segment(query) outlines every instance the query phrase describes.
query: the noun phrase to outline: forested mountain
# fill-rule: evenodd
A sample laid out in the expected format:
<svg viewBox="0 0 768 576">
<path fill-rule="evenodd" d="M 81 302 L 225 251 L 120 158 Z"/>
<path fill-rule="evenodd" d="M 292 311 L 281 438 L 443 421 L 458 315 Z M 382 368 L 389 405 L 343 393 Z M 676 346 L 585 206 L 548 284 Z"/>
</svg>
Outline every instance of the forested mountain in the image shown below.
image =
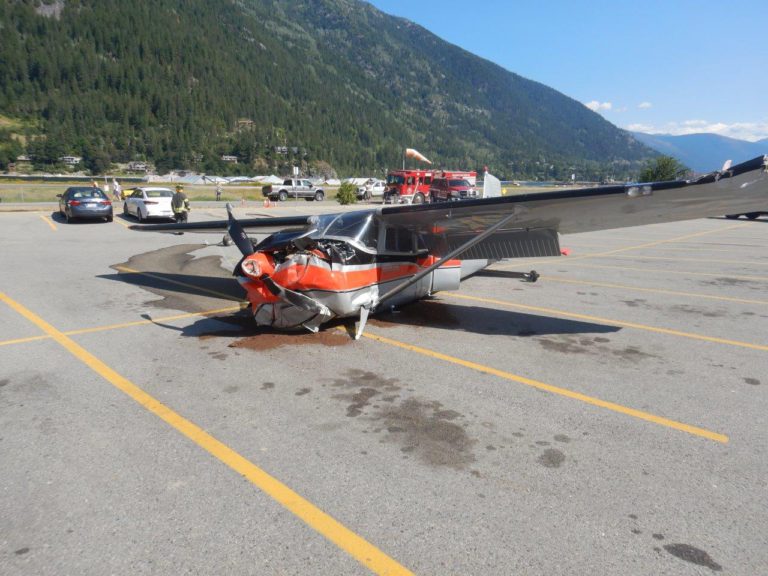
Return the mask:
<svg viewBox="0 0 768 576">
<path fill-rule="evenodd" d="M 635 138 L 663 154 L 677 158 L 681 162 L 696 172 L 708 172 L 720 169 L 729 158 L 735 164 L 751 159 L 762 154 L 768 154 L 768 139 L 753 142 L 731 138 L 709 133 L 681 135 L 633 133 Z"/>
<path fill-rule="evenodd" d="M 487 164 L 498 175 L 517 178 L 558 178 L 577 172 L 580 178 L 624 177 L 654 152 L 579 103 L 543 85 L 521 77 L 446 42 L 407 20 L 390 16 L 358 0 L 7 0 L 0 4 L 0 168 L 19 153 L 28 153 L 39 166 L 54 163 L 64 154 L 82 155 L 89 168 L 102 172 L 111 162 L 152 161 L 160 172 L 176 167 L 223 173 L 221 154 L 238 155 L 238 169 L 248 173 L 286 170 L 293 163 L 316 168 L 321 160 L 344 174 L 381 172 L 384 168 L 400 166 L 404 147 L 415 147 L 440 166 L 475 170 Z"/>
</svg>

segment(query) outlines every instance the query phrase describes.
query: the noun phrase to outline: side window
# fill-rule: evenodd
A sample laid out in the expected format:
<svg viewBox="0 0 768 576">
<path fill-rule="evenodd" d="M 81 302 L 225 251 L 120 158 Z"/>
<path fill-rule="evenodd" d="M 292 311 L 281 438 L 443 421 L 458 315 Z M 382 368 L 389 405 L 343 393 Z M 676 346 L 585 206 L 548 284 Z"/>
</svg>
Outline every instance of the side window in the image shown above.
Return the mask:
<svg viewBox="0 0 768 576">
<path fill-rule="evenodd" d="M 432 177 L 430 176 L 426 176 L 424 180 L 424 182 L 426 185 L 430 185 L 432 182 Z"/>
<path fill-rule="evenodd" d="M 413 235 L 411 231 L 405 228 L 398 227 L 396 228 L 386 228 L 385 246 L 385 250 L 393 252 L 414 252 Z"/>
</svg>

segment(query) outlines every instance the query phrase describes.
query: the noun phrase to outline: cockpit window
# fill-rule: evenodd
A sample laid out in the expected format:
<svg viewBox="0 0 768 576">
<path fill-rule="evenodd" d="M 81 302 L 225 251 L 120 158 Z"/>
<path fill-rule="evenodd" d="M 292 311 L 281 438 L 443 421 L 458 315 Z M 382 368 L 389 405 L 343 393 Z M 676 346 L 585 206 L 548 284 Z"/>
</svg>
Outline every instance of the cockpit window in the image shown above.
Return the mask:
<svg viewBox="0 0 768 576">
<path fill-rule="evenodd" d="M 378 241 L 378 221 L 373 213 L 369 211 L 355 211 L 331 216 L 333 217 L 320 216 L 318 222 L 318 231 L 322 237 L 332 237 L 354 241 L 368 248 L 376 249 Z"/>
</svg>

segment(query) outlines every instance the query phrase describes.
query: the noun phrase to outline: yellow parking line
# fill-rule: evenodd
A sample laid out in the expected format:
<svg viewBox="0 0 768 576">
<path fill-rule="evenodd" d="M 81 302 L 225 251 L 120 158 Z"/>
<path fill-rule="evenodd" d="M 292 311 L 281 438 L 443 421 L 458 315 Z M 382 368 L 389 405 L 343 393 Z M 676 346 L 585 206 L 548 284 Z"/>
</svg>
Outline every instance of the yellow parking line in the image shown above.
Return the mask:
<svg viewBox="0 0 768 576">
<path fill-rule="evenodd" d="M 650 242 L 629 247 L 621 248 L 587 256 L 589 257 L 600 256 L 605 256 L 622 252 L 657 246 L 663 244 L 677 242 L 713 234 L 744 227 L 747 224 L 737 224 L 722 228 L 694 233 L 672 238 L 664 239 Z"/>
<path fill-rule="evenodd" d="M 243 476 L 253 484 L 299 518 L 309 526 L 375 573 L 383 575 L 408 575 L 412 573 L 380 550 L 353 532 L 279 481 L 193 423 L 172 410 L 118 373 L 63 333 L 23 306 L 0 291 L 0 299 L 18 313 L 34 324 L 92 370 L 146 409 L 233 470 Z"/>
<path fill-rule="evenodd" d="M 705 264 L 715 263 L 724 264 L 735 264 L 761 266 L 768 266 L 768 262 L 762 262 L 755 260 L 743 261 L 745 260 L 721 259 L 703 259 L 699 258 L 671 257 L 640 255 L 608 255 L 595 254 L 588 257 L 601 258 L 632 259 L 639 260 L 654 260 L 676 262 L 691 262 Z"/>
<path fill-rule="evenodd" d="M 619 413 L 718 442 L 725 443 L 729 441 L 728 436 L 702 428 L 686 424 L 639 410 L 596 398 L 564 388 L 555 386 L 469 361 L 367 332 L 363 332 L 363 336 L 369 339 L 374 340 L 467 368 L 515 382 L 613 411 Z"/>
<path fill-rule="evenodd" d="M 658 240 L 650 242 L 597 253 L 578 256 L 570 256 L 566 258 L 571 262 L 589 258 L 606 256 L 623 252 L 658 246 L 662 244 L 677 242 L 723 232 L 747 226 L 747 224 L 737 224 L 722 228 L 694 233 L 676 237 Z M 552 263 L 551 259 L 539 260 L 529 261 L 521 265 L 526 266 L 537 265 L 547 263 Z M 513 265 L 497 266 L 497 268 L 504 268 L 515 267 L 514 263 Z M 567 244 L 567 239 L 563 243 Z"/>
<path fill-rule="evenodd" d="M 117 223 L 127 229 L 128 228 L 130 227 L 130 224 L 123 221 L 122 219 L 114 218 L 113 221 Z"/>
<path fill-rule="evenodd" d="M 187 318 L 204 316 L 205 317 L 220 313 L 232 312 L 241 310 L 240 306 L 235 307 L 228 307 L 194 313 L 187 313 L 144 320 L 87 328 L 79 329 L 63 332 L 64 335 L 69 336 L 124 328 L 170 321 Z M 0 346 L 50 339 L 48 335 L 39 335 L 31 337 L 2 341 L 0 341 Z"/>
<path fill-rule="evenodd" d="M 564 317 L 611 325 L 637 329 L 652 332 L 682 337 L 691 339 L 764 351 L 768 351 L 768 345 L 764 345 L 713 337 L 635 323 L 610 319 L 547 308 L 520 304 L 501 300 L 484 298 L 449 292 L 442 293 L 446 297 L 499 305 Z"/>
<path fill-rule="evenodd" d="M 49 339 L 50 337 L 46 335 L 40 335 L 36 336 L 9 340 L 0 341 L 0 346 L 25 343 L 30 342 Z"/>
<path fill-rule="evenodd" d="M 39 219 L 40 218 L 54 231 L 58 230 L 56 226 L 50 218 L 44 215 L 39 215 Z"/>
<path fill-rule="evenodd" d="M 644 268 L 591 264 L 576 262 L 571 266 L 582 268 L 612 270 L 634 271 L 639 272 L 657 274 L 662 278 L 670 275 L 674 275 L 721 278 L 759 282 L 768 282 L 768 277 L 763 276 L 737 275 L 726 273 L 710 273 L 683 271 L 667 269 Z M 549 262 L 541 262 L 537 264 L 553 264 L 566 265 L 568 262 L 558 261 L 551 261 Z M 493 269 L 501 269 L 501 266 L 494 266 Z M 523 264 L 516 267 L 519 268 L 528 266 Z"/>
<path fill-rule="evenodd" d="M 541 276 L 542 280 L 550 282 L 556 282 L 579 285 L 601 287 L 619 289 L 623 291 L 636 291 L 690 297 L 740 303 L 764 305 L 768 304 L 768 300 L 758 300 L 729 297 L 687 292 L 670 290 L 655 288 L 648 288 L 617 284 L 569 279 L 557 276 Z"/>
</svg>

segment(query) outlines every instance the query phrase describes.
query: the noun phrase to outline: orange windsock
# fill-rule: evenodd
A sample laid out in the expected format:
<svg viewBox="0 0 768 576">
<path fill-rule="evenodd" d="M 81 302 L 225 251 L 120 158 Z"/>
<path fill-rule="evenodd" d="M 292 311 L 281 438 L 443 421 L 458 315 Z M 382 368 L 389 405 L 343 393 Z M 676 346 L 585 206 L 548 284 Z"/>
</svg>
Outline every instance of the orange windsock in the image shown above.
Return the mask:
<svg viewBox="0 0 768 576">
<path fill-rule="evenodd" d="M 408 147 L 405 151 L 405 157 L 413 158 L 419 161 L 424 162 L 428 164 L 432 164 L 433 163 L 416 150 Z"/>
</svg>

